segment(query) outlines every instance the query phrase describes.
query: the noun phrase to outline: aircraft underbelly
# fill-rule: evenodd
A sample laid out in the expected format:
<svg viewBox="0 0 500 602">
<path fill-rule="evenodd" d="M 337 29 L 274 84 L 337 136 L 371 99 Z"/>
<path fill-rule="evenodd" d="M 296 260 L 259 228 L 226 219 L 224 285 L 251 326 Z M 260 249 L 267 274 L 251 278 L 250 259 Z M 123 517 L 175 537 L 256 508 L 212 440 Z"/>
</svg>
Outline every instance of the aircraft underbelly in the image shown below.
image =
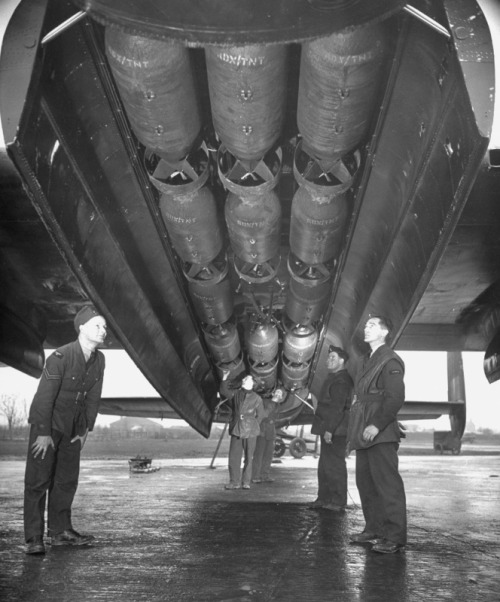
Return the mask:
<svg viewBox="0 0 500 602">
<path fill-rule="evenodd" d="M 15 294 L 26 297 L 28 282 L 48 318 L 46 331 L 29 327 L 30 319 L 21 311 L 23 328 L 13 327 L 12 341 L 33 351 L 45 340 L 56 346 L 68 340 L 71 310 L 88 297 L 100 308 L 112 331 L 110 345 L 124 348 L 165 401 L 201 434 L 209 435 L 219 379 L 226 368 L 235 377 L 250 369 L 265 396 L 280 383 L 290 390 L 320 392 L 324 380 L 327 349 L 332 342 L 350 349 L 354 360 L 362 352 L 361 325 L 369 312 L 389 314 L 396 327 L 396 340 L 406 328 L 454 232 L 485 153 L 491 114 L 475 115 L 455 44 L 421 22 L 395 15 L 399 3 L 386 3 L 376 18 L 372 13 L 359 15 L 359 27 L 339 32 L 306 20 L 302 32 L 289 33 L 286 20 L 263 33 L 256 22 L 246 35 L 236 28 L 228 46 L 220 44 L 231 24 L 223 20 L 218 31 L 192 23 L 184 41 L 166 25 L 163 34 L 142 15 L 134 29 L 113 3 L 87 3 L 88 17 L 46 44 L 35 58 L 28 94 L 8 150 L 36 212 L 53 241 L 39 239 L 39 253 L 56 247 L 65 261 L 54 266 L 67 286 L 64 324 L 58 324 L 42 275 L 28 265 Z M 51 30 L 73 11 L 49 2 L 43 33 Z M 434 18 L 452 23 L 459 13 L 437 7 Z M 11 243 L 7 256 L 30 253 L 25 244 Z M 165 76 L 162 69 L 175 48 L 176 55 Z M 32 342 L 22 344 L 20 331 L 31 333 Z M 12 311 L 12 296 L 1 300 L 7 311 Z M 26 361 L 17 357 L 17 367 L 28 371 Z M 28 368 L 35 374 L 40 359 Z"/>
</svg>

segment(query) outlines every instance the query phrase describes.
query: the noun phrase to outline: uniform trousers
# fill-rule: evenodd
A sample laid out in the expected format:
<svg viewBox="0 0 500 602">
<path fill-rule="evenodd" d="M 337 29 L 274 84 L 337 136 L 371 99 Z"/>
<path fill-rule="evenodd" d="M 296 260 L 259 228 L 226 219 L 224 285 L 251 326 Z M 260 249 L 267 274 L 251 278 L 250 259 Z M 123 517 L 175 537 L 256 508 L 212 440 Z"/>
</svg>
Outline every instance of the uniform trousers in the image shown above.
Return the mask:
<svg viewBox="0 0 500 602">
<path fill-rule="evenodd" d="M 231 435 L 230 446 L 229 450 L 228 463 L 230 483 L 236 485 L 250 485 L 252 476 L 253 460 L 257 436 L 244 438 Z M 241 477 L 241 459 L 244 454 L 243 474 Z"/>
<path fill-rule="evenodd" d="M 332 443 L 326 443 L 322 435 L 321 440 L 320 457 L 318 463 L 318 499 L 322 502 L 337 505 L 343 507 L 347 506 L 347 487 L 348 479 L 346 463 L 346 436 L 332 436 Z"/>
<path fill-rule="evenodd" d="M 31 449 L 38 435 L 36 426 L 31 426 L 25 476 L 24 513 L 24 520 L 25 540 L 29 541 L 33 536 L 43 536 L 45 524 L 44 518 L 46 501 L 48 492 L 47 516 L 48 520 L 48 534 L 52 536 L 68 529 L 72 529 L 71 514 L 71 508 L 78 485 L 80 463 L 81 441 L 71 442 L 71 438 L 59 431 L 53 430 L 51 434 L 55 448 L 49 447 L 43 460 L 40 453 L 35 459 Z"/>
<path fill-rule="evenodd" d="M 264 436 L 259 435 L 256 441 L 256 445 L 253 460 L 253 466 L 252 479 L 268 479 L 271 465 L 274 454 L 274 445 L 275 443 L 274 438 L 268 439 Z"/>
<path fill-rule="evenodd" d="M 391 442 L 377 444 L 369 448 L 356 450 L 356 483 L 360 496 L 364 517 L 366 522 L 365 531 L 397 544 L 405 545 L 407 540 L 407 527 L 406 500 L 404 484 L 398 470 L 398 443 Z"/>
</svg>

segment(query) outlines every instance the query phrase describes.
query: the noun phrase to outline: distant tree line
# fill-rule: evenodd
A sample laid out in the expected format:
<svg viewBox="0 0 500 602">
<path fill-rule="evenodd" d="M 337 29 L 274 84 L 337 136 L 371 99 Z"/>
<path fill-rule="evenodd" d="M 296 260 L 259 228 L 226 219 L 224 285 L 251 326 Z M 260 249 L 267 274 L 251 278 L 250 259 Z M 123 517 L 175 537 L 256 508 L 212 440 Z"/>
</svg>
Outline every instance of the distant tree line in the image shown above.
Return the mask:
<svg viewBox="0 0 500 602">
<path fill-rule="evenodd" d="M 24 431 L 28 431 L 28 418 L 26 402 L 25 398 L 20 398 L 18 395 L 10 393 L 2 393 L 0 396 L 0 414 L 4 415 L 7 420 L 7 427 L 2 429 L 6 431 L 6 436 L 2 436 L 3 439 L 13 439 L 22 436 L 24 437 Z"/>
<path fill-rule="evenodd" d="M 130 439 L 167 439 L 167 432 L 166 428 L 164 431 L 141 429 L 114 429 L 97 425 L 89 436 L 96 440 L 107 440 Z"/>
<path fill-rule="evenodd" d="M 0 398 L 0 414 L 8 420 L 6 425 L 0 424 L 0 440 L 29 439 L 29 432 L 27 402 L 25 398 L 13 393 L 1 393 Z M 173 427 L 161 430 L 142 428 L 119 429 L 100 426 L 96 426 L 90 435 L 97 440 L 140 439 L 183 439 L 196 438 L 200 435 L 191 429 Z M 476 434 L 488 437 L 499 433 L 490 428 L 477 428 Z M 408 431 L 412 434 L 413 429 L 410 421 Z M 427 432 L 435 431 L 431 428 Z M 423 429 L 419 432 L 426 433 Z"/>
</svg>

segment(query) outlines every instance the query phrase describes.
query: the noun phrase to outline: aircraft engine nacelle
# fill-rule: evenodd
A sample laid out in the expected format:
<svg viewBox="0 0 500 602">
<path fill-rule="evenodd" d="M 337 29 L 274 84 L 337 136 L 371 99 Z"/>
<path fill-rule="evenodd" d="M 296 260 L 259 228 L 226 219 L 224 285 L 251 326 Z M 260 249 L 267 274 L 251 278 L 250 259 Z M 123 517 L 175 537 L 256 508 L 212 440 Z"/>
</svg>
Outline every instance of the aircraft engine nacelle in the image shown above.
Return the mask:
<svg viewBox="0 0 500 602">
<path fill-rule="evenodd" d="M 178 160 L 186 155 L 196 138 L 201 128 L 201 123 L 188 50 L 184 45 L 128 34 L 118 29 L 107 27 L 105 35 L 106 55 L 133 131 L 142 144 L 167 160 Z"/>
<path fill-rule="evenodd" d="M 304 140 L 304 146 L 309 153 L 319 160 L 334 161 L 340 156 L 357 147 L 366 134 L 374 108 L 374 102 L 380 81 L 379 73 L 383 58 L 385 45 L 382 27 L 375 25 L 332 34 L 331 36 L 302 44 L 299 89 L 298 93 L 297 120 L 298 128 Z"/>
</svg>

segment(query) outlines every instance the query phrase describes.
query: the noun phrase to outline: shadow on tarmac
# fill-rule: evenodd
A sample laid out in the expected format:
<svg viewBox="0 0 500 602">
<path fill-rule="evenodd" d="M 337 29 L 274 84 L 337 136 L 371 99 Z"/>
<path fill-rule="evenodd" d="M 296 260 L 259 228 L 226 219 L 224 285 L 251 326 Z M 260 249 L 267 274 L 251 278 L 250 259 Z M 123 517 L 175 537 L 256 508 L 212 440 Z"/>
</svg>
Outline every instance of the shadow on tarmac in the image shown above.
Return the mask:
<svg viewBox="0 0 500 602">
<path fill-rule="evenodd" d="M 83 461 L 79 488 L 73 509 L 75 529 L 94 534 L 98 540 L 91 547 L 47 549 L 45 557 L 24 556 L 22 521 L 24 461 L 1 461 L 0 508 L 3 526 L 0 538 L 0 595 L 2 600 L 17 601 L 192 601 L 274 601 L 409 602 L 427 600 L 463 602 L 500 600 L 499 550 L 500 522 L 498 511 L 500 484 L 498 457 L 401 457 L 400 464 L 407 491 L 409 519 L 409 544 L 404 553 L 380 556 L 366 547 L 349 545 L 349 534 L 362 530 L 364 524 L 353 480 L 354 458 L 348 460 L 351 507 L 344 514 L 309 510 L 308 505 L 316 496 L 316 461 L 288 459 L 273 467 L 274 483 L 253 486 L 251 490 L 225 491 L 227 471 L 221 458 L 216 470 L 208 470 L 208 459 L 164 462 L 158 472 L 131 476 L 126 461 Z"/>
</svg>

